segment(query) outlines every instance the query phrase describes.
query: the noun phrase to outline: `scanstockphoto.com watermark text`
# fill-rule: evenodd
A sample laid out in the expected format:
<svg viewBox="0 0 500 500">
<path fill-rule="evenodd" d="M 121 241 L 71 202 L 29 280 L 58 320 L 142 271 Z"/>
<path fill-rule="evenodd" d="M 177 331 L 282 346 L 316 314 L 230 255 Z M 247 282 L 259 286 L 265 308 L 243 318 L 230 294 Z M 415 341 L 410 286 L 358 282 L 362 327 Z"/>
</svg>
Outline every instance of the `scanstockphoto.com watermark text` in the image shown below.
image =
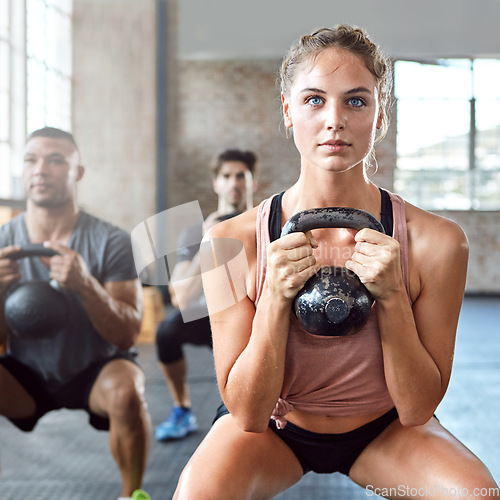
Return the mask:
<svg viewBox="0 0 500 500">
<path fill-rule="evenodd" d="M 381 488 L 370 485 L 367 486 L 365 492 L 368 497 L 380 496 L 386 498 L 421 498 L 425 497 L 456 498 L 469 498 L 500 497 L 500 488 L 474 488 L 471 492 L 467 488 L 459 487 L 446 487 L 443 485 L 436 484 L 420 487 L 412 487 L 404 485 L 400 485 L 396 487 L 386 488 Z"/>
</svg>

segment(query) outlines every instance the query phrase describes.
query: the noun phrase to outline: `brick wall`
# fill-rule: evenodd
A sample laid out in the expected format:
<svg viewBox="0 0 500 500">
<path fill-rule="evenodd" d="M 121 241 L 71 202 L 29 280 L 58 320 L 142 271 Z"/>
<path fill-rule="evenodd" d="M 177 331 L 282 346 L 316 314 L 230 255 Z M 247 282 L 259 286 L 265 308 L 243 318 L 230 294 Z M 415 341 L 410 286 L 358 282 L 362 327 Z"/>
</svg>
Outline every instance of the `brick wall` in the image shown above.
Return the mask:
<svg viewBox="0 0 500 500">
<path fill-rule="evenodd" d="M 279 95 L 274 84 L 277 61 L 181 61 L 179 65 L 177 155 L 170 176 L 169 196 L 173 205 L 193 200 L 199 200 L 205 214 L 215 209 L 217 200 L 212 191 L 209 172 L 209 163 L 214 154 L 225 148 L 232 147 L 255 151 L 259 159 L 259 188 L 255 198 L 255 203 L 293 183 L 298 175 L 298 157 L 292 139 L 287 139 L 281 119 Z"/>
</svg>

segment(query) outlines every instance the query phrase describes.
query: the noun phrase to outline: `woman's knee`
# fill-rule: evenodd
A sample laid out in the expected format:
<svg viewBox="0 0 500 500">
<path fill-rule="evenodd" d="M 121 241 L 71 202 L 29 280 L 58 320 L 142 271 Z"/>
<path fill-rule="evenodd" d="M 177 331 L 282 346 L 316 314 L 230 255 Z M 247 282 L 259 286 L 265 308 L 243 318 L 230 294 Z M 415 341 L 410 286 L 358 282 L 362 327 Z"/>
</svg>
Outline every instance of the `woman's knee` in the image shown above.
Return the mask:
<svg viewBox="0 0 500 500">
<path fill-rule="evenodd" d="M 464 464 L 462 472 L 464 474 L 457 480 L 461 480 L 461 490 L 457 487 L 457 491 L 467 492 L 473 498 L 500 498 L 500 488 L 487 468 L 478 458 L 474 457 L 469 463 Z"/>
<path fill-rule="evenodd" d="M 215 470 L 211 470 L 210 467 L 199 467 L 198 463 L 193 463 L 189 462 L 182 472 L 177 485 L 173 498 L 176 499 L 191 499 L 195 498 L 201 500 L 222 500 L 230 497 L 228 496 L 231 489 L 229 483 L 227 476 L 225 478 Z"/>
<path fill-rule="evenodd" d="M 433 488 L 444 492 L 461 491 L 475 498 L 491 498 L 487 496 L 473 495 L 474 491 L 484 492 L 495 491 L 496 484 L 487 468 L 476 456 L 451 434 L 435 419 L 431 419 L 426 425 L 414 427 L 403 427 L 398 421 L 394 422 L 363 451 L 351 468 L 350 477 L 357 483 L 364 486 L 377 484 L 383 486 L 396 483 L 403 486 L 410 485 L 420 488 Z"/>
</svg>

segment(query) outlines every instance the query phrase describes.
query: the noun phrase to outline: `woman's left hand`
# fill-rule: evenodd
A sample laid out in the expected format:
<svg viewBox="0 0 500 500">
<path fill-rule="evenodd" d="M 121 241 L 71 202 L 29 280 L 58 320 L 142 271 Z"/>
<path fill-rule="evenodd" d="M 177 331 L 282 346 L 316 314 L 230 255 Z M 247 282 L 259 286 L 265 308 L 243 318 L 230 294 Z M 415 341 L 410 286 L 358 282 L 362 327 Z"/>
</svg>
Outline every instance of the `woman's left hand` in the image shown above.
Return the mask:
<svg viewBox="0 0 500 500">
<path fill-rule="evenodd" d="M 357 232 L 355 236 L 356 243 L 354 249 L 351 259 L 346 262 L 345 267 L 354 272 L 360 279 L 375 299 L 381 300 L 389 297 L 394 293 L 400 291 L 404 286 L 400 262 L 400 246 L 397 240 L 387 235 L 371 229 L 366 228 Z"/>
</svg>

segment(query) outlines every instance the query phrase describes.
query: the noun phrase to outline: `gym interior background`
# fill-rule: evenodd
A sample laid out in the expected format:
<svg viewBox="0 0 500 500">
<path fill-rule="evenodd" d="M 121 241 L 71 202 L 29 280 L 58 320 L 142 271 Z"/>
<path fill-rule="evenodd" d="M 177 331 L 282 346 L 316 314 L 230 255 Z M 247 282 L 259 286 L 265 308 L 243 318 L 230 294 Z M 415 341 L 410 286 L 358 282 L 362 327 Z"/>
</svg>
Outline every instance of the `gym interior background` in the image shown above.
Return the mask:
<svg viewBox="0 0 500 500">
<path fill-rule="evenodd" d="M 497 328 L 500 287 L 500 46 L 497 35 L 500 4 L 497 0 L 421 0 L 417 2 L 358 0 L 341 1 L 257 0 L 241 2 L 223 0 L 0 0 L 0 223 L 24 207 L 19 179 L 25 134 L 46 124 L 74 131 L 88 174 L 78 187 L 81 207 L 130 231 L 156 212 L 198 199 L 205 215 L 215 209 L 216 199 L 209 180 L 208 163 L 217 151 L 232 146 L 256 151 L 261 162 L 256 203 L 294 182 L 298 175 L 298 157 L 292 139 L 285 137 L 275 79 L 282 56 L 296 37 L 315 28 L 344 22 L 363 26 L 394 60 L 396 82 L 391 130 L 377 150 L 378 171 L 373 176 L 375 182 L 459 223 L 468 235 L 471 247 L 467 294 L 492 297 L 470 297 L 463 310 L 452 385 L 438 411 L 440 419 L 484 460 L 497 478 L 500 467 L 498 452 L 499 377 Z M 84 412 L 60 411 L 45 416 L 33 434 L 25 435 L 1 418 L 2 468 L 0 495 L 6 498 L 112 498 L 119 481 L 103 435 L 87 426 Z M 168 498 L 184 465 L 210 425 L 218 398 L 210 351 L 194 348 L 188 352 L 193 401 L 200 420 L 200 432 L 177 444 L 153 444 L 144 486 L 156 499 Z M 280 499 L 365 498 L 366 494 L 340 476 L 324 477 L 309 475 Z M 154 425 L 162 421 L 171 403 L 156 362 L 153 344 L 140 345 L 140 360 L 147 373 L 147 395 Z M 71 461 L 63 451 L 71 451 Z"/>
<path fill-rule="evenodd" d="M 46 123 L 73 130 L 89 173 L 79 187 L 79 202 L 84 208 L 129 230 L 158 211 L 198 199 L 205 215 L 215 208 L 216 199 L 209 183 L 208 164 L 213 154 L 229 145 L 256 151 L 260 159 L 259 187 L 255 203 L 291 184 L 298 177 L 298 157 L 291 138 L 286 138 L 281 119 L 279 93 L 274 83 L 281 58 L 294 38 L 317 27 L 345 22 L 362 26 L 395 61 L 396 89 L 390 133 L 377 149 L 378 170 L 372 177 L 380 185 L 456 221 L 466 230 L 471 246 L 467 293 L 500 294 L 500 214 L 500 46 L 495 40 L 500 4 L 495 0 L 482 0 L 480 7 L 467 0 L 424 0 L 415 4 L 390 0 L 374 3 L 370 0 L 356 0 L 348 2 L 255 1 L 242 3 L 223 0 L 27 0 L 25 12 L 24 2 L 0 0 L 1 115 L 0 152 L 2 163 L 0 204 L 16 208 L 20 206 L 19 169 L 24 134 Z M 408 78 L 419 85 L 405 86 Z M 486 77 L 480 69 L 486 60 Z"/>
</svg>

